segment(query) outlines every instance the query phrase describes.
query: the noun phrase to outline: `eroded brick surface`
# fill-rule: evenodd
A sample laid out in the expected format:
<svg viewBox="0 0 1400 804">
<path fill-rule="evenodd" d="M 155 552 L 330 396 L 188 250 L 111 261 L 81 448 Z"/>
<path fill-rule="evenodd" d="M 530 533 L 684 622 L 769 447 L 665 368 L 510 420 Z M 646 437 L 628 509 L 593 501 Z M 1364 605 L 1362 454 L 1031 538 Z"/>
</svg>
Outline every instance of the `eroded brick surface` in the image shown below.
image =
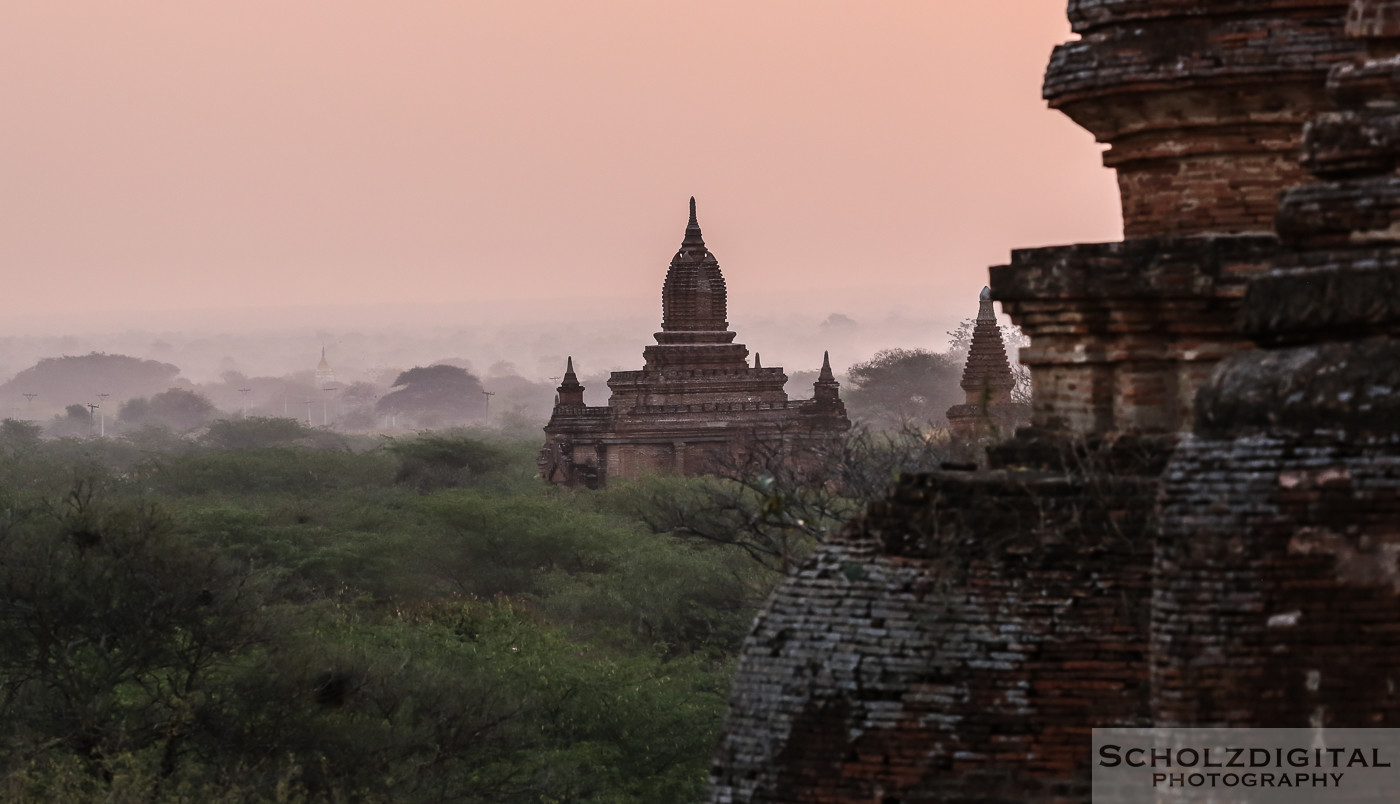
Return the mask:
<svg viewBox="0 0 1400 804">
<path fill-rule="evenodd" d="M 1064 473 L 1006 472 L 941 473 L 904 479 L 891 497 L 822 548 L 775 594 L 746 642 L 733 692 L 730 720 L 714 773 L 714 802 L 1026 801 L 1051 802 L 1087 800 L 1090 724 L 1143 725 L 1147 718 L 1146 649 L 1150 554 L 1144 532 L 1155 483 L 1141 478 L 1078 480 Z"/>
<path fill-rule="evenodd" d="M 1308 128 L 1304 153 L 1320 179 L 1287 191 L 1278 215 L 1279 237 L 1288 246 L 1246 295 L 1240 321 L 1267 348 L 1226 359 L 1199 399 L 1197 434 L 1177 451 L 1164 477 L 1153 620 L 1153 707 L 1157 722 L 1260 726 L 1395 726 L 1400 720 L 1400 447 L 1400 338 L 1400 311 L 1394 303 L 1396 253 L 1393 176 L 1397 143 L 1389 134 L 1396 95 L 1397 5 L 1391 0 L 1357 0 L 1349 14 L 1348 30 L 1369 38 L 1367 56 L 1333 71 L 1327 87 L 1340 108 Z"/>
</svg>

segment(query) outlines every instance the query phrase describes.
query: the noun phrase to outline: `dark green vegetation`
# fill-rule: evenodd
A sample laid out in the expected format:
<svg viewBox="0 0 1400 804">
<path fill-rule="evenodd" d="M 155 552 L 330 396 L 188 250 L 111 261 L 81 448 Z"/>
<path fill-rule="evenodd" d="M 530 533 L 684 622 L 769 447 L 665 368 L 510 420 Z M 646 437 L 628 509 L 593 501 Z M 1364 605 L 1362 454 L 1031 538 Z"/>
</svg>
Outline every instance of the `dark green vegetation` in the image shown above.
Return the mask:
<svg viewBox="0 0 1400 804">
<path fill-rule="evenodd" d="M 38 426 L 10 420 L 0 425 L 0 801 L 85 802 L 401 801 L 646 803 L 698 801 L 721 720 L 732 657 L 776 574 L 735 545 L 685 532 L 724 528 L 699 517 L 747 518 L 806 539 L 780 496 L 749 486 L 742 504 L 770 509 L 764 515 L 655 506 L 645 485 L 580 495 L 544 489 L 533 476 L 537 437 L 445 432 L 408 439 L 352 441 L 287 419 L 217 421 L 196 441 L 151 426 L 116 439 L 40 440 Z M 706 481 L 666 481 L 670 504 L 702 499 Z"/>
</svg>

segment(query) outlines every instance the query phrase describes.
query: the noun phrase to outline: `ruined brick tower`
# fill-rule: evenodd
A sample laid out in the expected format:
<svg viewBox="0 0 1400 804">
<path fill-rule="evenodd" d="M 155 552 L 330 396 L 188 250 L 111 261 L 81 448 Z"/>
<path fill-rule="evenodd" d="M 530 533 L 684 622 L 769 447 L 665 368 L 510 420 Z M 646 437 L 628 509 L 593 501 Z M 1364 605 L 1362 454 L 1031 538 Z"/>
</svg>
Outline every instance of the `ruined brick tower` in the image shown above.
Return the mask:
<svg viewBox="0 0 1400 804">
<path fill-rule="evenodd" d="M 1390 565 L 1400 465 L 1394 404 L 1376 401 L 1400 382 L 1389 347 L 1394 289 L 1376 245 L 1395 238 L 1386 202 L 1396 159 L 1366 151 L 1382 124 L 1336 139 L 1350 178 L 1292 191 L 1281 215 L 1284 243 L 1272 231 L 1278 193 L 1306 179 L 1297 157 L 1305 123 L 1327 108 L 1327 70 L 1354 60 L 1358 45 L 1343 35 L 1344 0 L 1069 0 L 1069 19 L 1081 38 L 1056 48 L 1045 80 L 1045 98 L 1109 145 L 1104 162 L 1119 172 L 1126 240 L 1019 251 L 991 273 L 992 296 L 1032 340 L 1020 353 L 1033 377 L 1032 426 L 989 452 L 991 471 L 934 473 L 902 478 L 893 492 L 825 544 L 778 589 L 745 643 L 713 778 L 713 802 L 1088 802 L 1090 727 L 1182 723 L 1298 726 L 1303 712 L 1363 726 L 1344 688 L 1359 673 L 1374 672 L 1367 694 L 1393 674 L 1393 637 L 1376 637 L 1379 654 L 1359 634 L 1389 627 L 1396 580 L 1374 569 Z M 1307 270 L 1361 262 L 1373 279 L 1340 281 L 1338 270 Z M 1283 347 L 1324 333 L 1327 339 L 1367 337 L 1344 346 Z M 1387 87 L 1391 75 L 1379 68 L 1348 86 Z M 1301 384 L 1286 378 L 1331 360 L 1337 363 Z M 1337 589 L 1347 618 L 1323 616 Z M 1340 415 L 1342 437 L 1325 430 L 1329 411 Z M 1393 695 L 1374 700 L 1390 726 Z M 1302 590 L 1325 584 L 1329 597 L 1309 601 Z M 1282 348 L 1251 353 L 1252 340 L 1277 341 Z M 1372 260 L 1337 247 L 1363 241 Z M 1325 654 L 1314 667 L 1298 657 L 1315 648 Z M 1362 165 L 1387 175 L 1362 180 Z M 1387 39 L 1377 53 L 1400 53 Z"/>
<path fill-rule="evenodd" d="M 1124 220 L 1124 242 L 1015 251 L 1009 265 L 991 269 L 993 295 L 1032 342 L 1020 355 L 1032 372 L 1035 423 L 1077 432 L 1182 431 L 1190 429 L 1195 395 L 1220 359 L 1250 345 L 1232 326 L 1247 281 L 1266 270 L 1278 247 L 1272 228 L 1278 193 L 1304 179 L 1297 157 L 1303 124 L 1327 104 L 1322 87 L 1328 67 L 1350 57 L 1356 47 L 1339 34 L 1345 0 L 1070 0 L 1068 16 L 1079 39 L 1055 48 L 1043 86 L 1047 101 L 1108 145 L 1103 162 L 1117 172 Z"/>
<path fill-rule="evenodd" d="M 1161 531 L 1155 558 L 1157 595 L 1152 616 L 1153 713 L 1156 723 L 1276 727 L 1400 727 L 1400 375 L 1400 130 L 1400 1 L 1358 0 L 1349 9 L 1347 32 L 1365 42 L 1365 54 L 1332 70 L 1326 87 L 1337 109 L 1316 116 L 1306 131 L 1302 162 L 1316 178 L 1287 191 L 1278 212 L 1278 232 L 1287 250 L 1246 292 L 1240 320 L 1245 332 L 1263 348 L 1227 359 L 1199 398 L 1196 436 L 1177 450 L 1162 480 Z"/>
<path fill-rule="evenodd" d="M 748 366 L 746 346 L 734 342 L 737 333 L 728 330 L 726 285 L 717 260 L 704 244 L 693 197 L 683 240 L 668 269 L 662 291 L 662 328 L 654 336 L 656 343 L 645 348 L 642 370 L 613 372 L 608 382 L 611 395 L 607 406 L 587 407 L 570 359 L 550 421 L 545 427 L 546 443 L 539 457 L 540 475 L 554 484 L 600 486 L 612 478 L 631 477 L 650 472 L 696 474 L 723 470 L 737 452 L 759 444 L 798 452 L 842 433 L 851 427 L 826 357 L 811 400 L 789 400 L 784 388 L 787 378 L 781 367 Z"/>
<path fill-rule="evenodd" d="M 953 406 L 947 412 L 951 442 L 961 457 L 975 459 L 981 445 L 989 441 L 1007 438 L 1013 434 L 1017 425 L 1024 423 L 1021 406 L 1014 404 L 1012 398 L 1015 382 L 1008 359 L 1005 346 L 993 307 L 990 288 L 984 287 L 979 297 L 979 311 L 975 320 L 961 383 L 966 396 L 964 404 Z"/>
</svg>

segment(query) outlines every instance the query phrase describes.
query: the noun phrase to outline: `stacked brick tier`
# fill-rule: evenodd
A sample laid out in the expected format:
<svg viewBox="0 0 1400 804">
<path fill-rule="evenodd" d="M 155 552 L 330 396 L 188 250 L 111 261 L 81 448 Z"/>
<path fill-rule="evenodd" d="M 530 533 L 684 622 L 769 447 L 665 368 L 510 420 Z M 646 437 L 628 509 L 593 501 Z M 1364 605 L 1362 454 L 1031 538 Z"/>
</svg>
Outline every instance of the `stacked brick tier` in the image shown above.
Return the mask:
<svg viewBox="0 0 1400 804">
<path fill-rule="evenodd" d="M 1354 49 L 1340 34 L 1342 0 L 1077 0 L 1068 6 L 1072 25 L 1081 38 L 1055 49 L 1043 89 L 1046 99 L 1109 146 L 1104 163 L 1118 170 L 1126 237 L 1174 234 L 1271 232 L 1278 192 L 1303 179 L 1296 158 L 1302 124 L 1321 108 L 1319 79 L 1331 65 L 1350 59 Z"/>
<path fill-rule="evenodd" d="M 1119 243 L 1082 245 L 1014 251 L 1010 265 L 991 268 L 991 286 L 1006 311 L 1031 338 L 1031 345 L 1021 349 L 1020 358 L 1033 371 L 1033 423 L 1083 433 L 1122 431 L 1176 431 L 1189 428 L 1194 395 L 1220 359 L 1248 346 L 1248 342 L 1233 331 L 1234 318 L 1249 279 L 1265 272 L 1277 250 L 1277 241 L 1270 236 L 1138 238 Z"/>
<path fill-rule="evenodd" d="M 1247 280 L 1267 267 L 1278 249 L 1271 231 L 1279 192 L 1303 178 L 1297 155 L 1304 122 L 1325 106 L 1326 70 L 1353 57 L 1358 48 L 1341 31 L 1345 0 L 1070 0 L 1069 19 L 1081 39 L 1056 47 L 1045 77 L 1045 99 L 1110 146 L 1103 161 L 1118 171 L 1126 242 L 1016 251 L 1009 265 L 992 268 L 992 294 L 1032 341 L 1020 358 L 1030 368 L 1034 390 L 1032 422 L 1082 433 L 1122 431 L 1172 432 L 1190 428 L 1194 395 L 1220 359 L 1250 345 L 1231 328 Z"/>
<path fill-rule="evenodd" d="M 731 715 L 713 776 L 713 802 L 1062 802 L 1088 799 L 1090 725 L 1144 725 L 1148 713 L 1146 649 L 1150 554 L 1144 528 L 1152 503 L 1153 482 L 1129 476 L 1088 480 L 1057 473 L 942 473 L 904 478 L 891 497 L 818 550 L 772 599 L 746 641 L 732 694 Z"/>
<path fill-rule="evenodd" d="M 1250 288 L 1240 320 L 1266 348 L 1229 358 L 1201 395 L 1196 436 L 1177 452 L 1164 478 L 1153 626 L 1154 713 L 1159 722 L 1251 726 L 1400 726 L 1400 444 L 1400 313 L 1394 299 L 1400 243 L 1388 210 L 1397 151 L 1390 129 L 1400 93 L 1394 53 L 1400 52 L 1399 4 L 1390 0 L 1359 0 L 1350 11 L 1349 31 L 1370 37 L 1368 58 L 1333 70 L 1328 88 L 1340 108 L 1309 127 L 1304 153 L 1320 180 L 1287 192 L 1279 212 L 1280 237 L 1299 251 L 1281 254 L 1276 268 Z"/>
</svg>

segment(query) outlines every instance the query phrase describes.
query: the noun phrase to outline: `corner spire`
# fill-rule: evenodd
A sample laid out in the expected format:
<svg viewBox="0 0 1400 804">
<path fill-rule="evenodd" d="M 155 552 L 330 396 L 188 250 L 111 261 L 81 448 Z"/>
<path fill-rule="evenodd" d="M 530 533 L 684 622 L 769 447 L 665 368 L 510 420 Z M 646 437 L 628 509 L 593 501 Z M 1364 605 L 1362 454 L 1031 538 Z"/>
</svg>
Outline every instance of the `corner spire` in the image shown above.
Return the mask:
<svg viewBox="0 0 1400 804">
<path fill-rule="evenodd" d="M 761 360 L 759 352 L 754 352 L 754 368 L 756 369 L 761 368 Z"/>
<path fill-rule="evenodd" d="M 829 361 L 829 352 L 824 351 L 822 367 L 818 379 L 813 383 L 814 393 L 814 402 L 819 410 L 830 412 L 838 412 L 844 416 L 844 405 L 839 398 L 839 384 L 835 379 Z"/>
<path fill-rule="evenodd" d="M 561 385 L 557 389 L 556 406 L 584 406 L 583 393 L 585 389 L 579 382 L 575 373 L 571 356 L 567 358 L 566 371 L 562 379 Z"/>
</svg>

